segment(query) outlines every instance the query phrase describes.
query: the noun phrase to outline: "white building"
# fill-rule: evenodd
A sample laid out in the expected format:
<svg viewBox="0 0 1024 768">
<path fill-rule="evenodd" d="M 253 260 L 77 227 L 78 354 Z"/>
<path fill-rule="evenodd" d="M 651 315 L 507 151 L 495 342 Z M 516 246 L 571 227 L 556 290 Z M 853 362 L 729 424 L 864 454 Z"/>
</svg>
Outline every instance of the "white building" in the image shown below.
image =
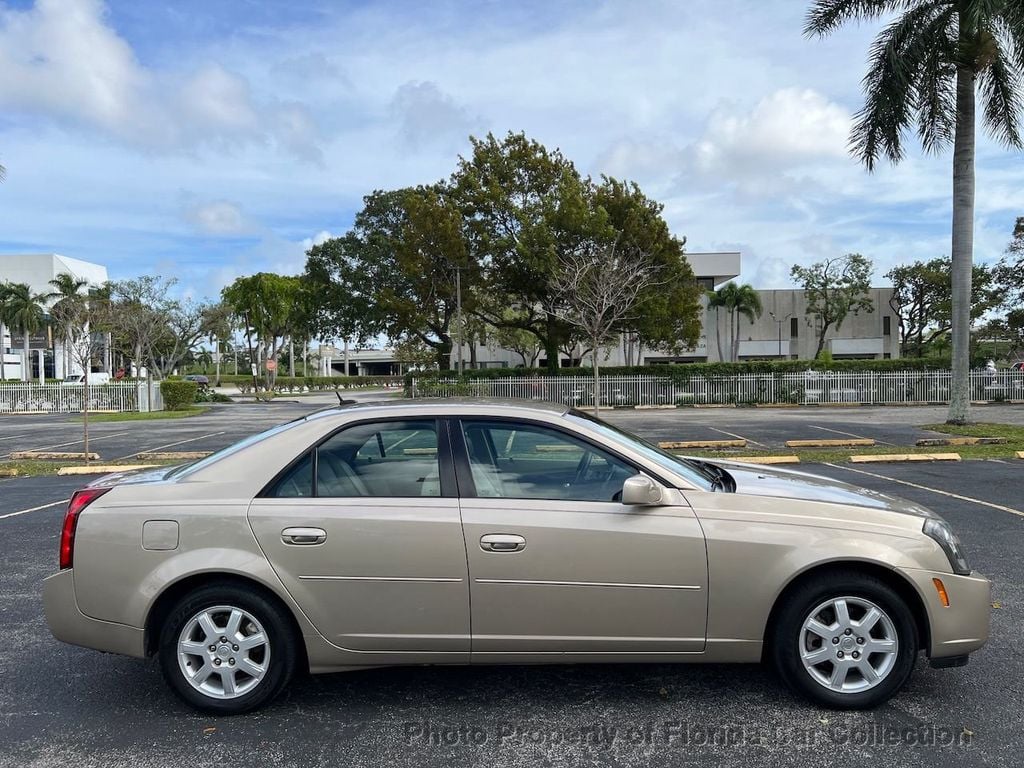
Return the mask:
<svg viewBox="0 0 1024 768">
<path fill-rule="evenodd" d="M 54 290 L 50 282 L 61 274 L 67 273 L 92 285 L 101 285 L 108 280 L 107 270 L 104 266 L 52 253 L 38 254 L 0 254 L 0 282 L 27 283 L 33 293 L 48 294 Z M 31 378 L 38 378 L 41 365 L 47 377 L 62 378 L 69 373 L 82 373 L 75 365 L 71 371 L 65 371 L 63 350 L 59 339 L 54 339 L 52 334 L 45 331 L 34 337 L 30 336 L 30 359 L 27 363 Z M 22 339 L 17 330 L 5 327 L 0 342 L 0 379 L 20 379 L 22 375 L 24 365 Z"/>
</svg>

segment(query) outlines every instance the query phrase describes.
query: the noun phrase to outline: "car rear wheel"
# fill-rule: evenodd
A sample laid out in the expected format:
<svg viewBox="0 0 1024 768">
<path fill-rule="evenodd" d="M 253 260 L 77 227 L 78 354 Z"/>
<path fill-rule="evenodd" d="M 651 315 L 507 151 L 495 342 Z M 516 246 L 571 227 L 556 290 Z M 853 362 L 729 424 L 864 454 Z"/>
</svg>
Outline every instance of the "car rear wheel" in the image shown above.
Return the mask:
<svg viewBox="0 0 1024 768">
<path fill-rule="evenodd" d="M 255 591 L 229 584 L 206 586 L 184 596 L 170 613 L 161 630 L 159 652 L 160 663 L 165 678 L 172 689 L 189 704 L 202 710 L 223 714 L 237 714 L 258 708 L 279 693 L 291 678 L 295 665 L 295 641 L 289 620 L 281 608 Z"/>
<path fill-rule="evenodd" d="M 918 639 L 914 618 L 904 600 L 887 584 L 869 575 L 850 573 L 824 580 L 807 582 L 790 595 L 778 616 L 771 648 L 774 664 L 783 679 L 797 690 L 818 703 L 832 708 L 857 709 L 874 707 L 886 701 L 902 688 L 912 672 L 918 649 Z"/>
</svg>

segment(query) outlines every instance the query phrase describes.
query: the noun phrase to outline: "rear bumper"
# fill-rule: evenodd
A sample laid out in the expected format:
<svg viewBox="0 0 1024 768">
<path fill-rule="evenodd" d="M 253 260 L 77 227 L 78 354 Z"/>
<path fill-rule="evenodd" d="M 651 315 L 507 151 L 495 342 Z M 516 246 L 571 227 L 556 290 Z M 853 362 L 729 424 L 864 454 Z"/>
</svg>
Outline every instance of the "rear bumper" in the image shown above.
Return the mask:
<svg viewBox="0 0 1024 768">
<path fill-rule="evenodd" d="M 53 636 L 63 642 L 107 652 L 145 658 L 144 633 L 143 629 L 87 617 L 79 609 L 75 599 L 73 569 L 55 573 L 43 581 L 43 599 L 46 621 Z"/>
<path fill-rule="evenodd" d="M 991 586 L 989 580 L 977 573 L 967 576 L 960 576 L 948 573 L 914 569 L 900 569 L 901 573 L 913 583 L 923 600 L 928 616 L 931 637 L 927 655 L 933 659 L 962 657 L 982 647 L 988 641 L 991 606 Z M 936 578 L 942 581 L 949 599 L 949 607 L 943 605 L 932 579 Z"/>
</svg>

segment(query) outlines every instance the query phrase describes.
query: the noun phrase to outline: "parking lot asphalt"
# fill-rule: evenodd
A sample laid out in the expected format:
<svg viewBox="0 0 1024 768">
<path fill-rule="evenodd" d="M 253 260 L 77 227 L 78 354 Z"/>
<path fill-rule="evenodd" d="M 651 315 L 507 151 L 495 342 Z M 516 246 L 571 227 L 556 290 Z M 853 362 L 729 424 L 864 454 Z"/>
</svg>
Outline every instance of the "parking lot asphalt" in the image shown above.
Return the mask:
<svg viewBox="0 0 1024 768">
<path fill-rule="evenodd" d="M 896 766 L 1019 765 L 1024 751 L 1024 657 L 1018 652 L 1024 627 L 1024 513 L 1024 474 L 1024 462 L 972 461 L 954 465 L 874 466 L 867 468 L 821 465 L 804 469 L 923 502 L 951 521 L 960 534 L 974 567 L 993 578 L 992 639 L 963 669 L 932 670 L 921 660 L 909 685 L 896 699 L 871 712 L 843 713 L 818 709 L 791 695 L 765 668 L 749 665 L 649 665 L 382 669 L 301 679 L 267 709 L 245 716 L 224 719 L 198 714 L 180 703 L 164 686 L 155 663 L 102 654 L 55 642 L 45 627 L 40 599 L 41 580 L 54 570 L 63 502 L 82 479 L 53 477 L 0 480 L 0 766 L 253 766 L 742 765 L 746 766 L 878 764 Z M 110 457 L 200 436 L 182 448 L 215 447 L 310 408 L 275 404 L 271 406 L 233 406 L 182 421 L 96 425 L 130 434 L 109 438 Z M 613 420 L 652 438 L 694 426 L 689 412 L 612 413 Z M 817 425 L 857 432 L 865 428 L 894 429 L 907 410 L 915 413 L 902 427 L 942 419 L 921 409 L 901 409 L 896 417 L 854 422 L 851 414 L 840 414 L 845 421 L 800 420 L 793 430 Z M 772 412 L 766 425 L 708 414 L 702 426 L 767 436 L 778 430 L 779 412 Z M 61 441 L 69 425 L 53 420 L 40 443 Z M 2 420 L 0 438 L 16 433 Z M 984 415 L 985 420 L 1008 421 L 1008 415 Z"/>
</svg>

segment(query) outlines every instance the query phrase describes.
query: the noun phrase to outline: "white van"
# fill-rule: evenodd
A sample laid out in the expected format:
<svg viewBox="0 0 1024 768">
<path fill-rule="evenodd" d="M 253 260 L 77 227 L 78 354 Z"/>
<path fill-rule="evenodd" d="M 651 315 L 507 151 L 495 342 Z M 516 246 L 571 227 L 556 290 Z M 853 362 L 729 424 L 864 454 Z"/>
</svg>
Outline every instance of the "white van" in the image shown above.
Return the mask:
<svg viewBox="0 0 1024 768">
<path fill-rule="evenodd" d="M 110 383 L 110 374 L 106 372 L 90 372 L 88 378 L 88 382 L 90 386 L 101 386 Z M 82 386 L 85 378 L 83 374 L 70 374 L 62 382 L 62 386 Z"/>
</svg>

